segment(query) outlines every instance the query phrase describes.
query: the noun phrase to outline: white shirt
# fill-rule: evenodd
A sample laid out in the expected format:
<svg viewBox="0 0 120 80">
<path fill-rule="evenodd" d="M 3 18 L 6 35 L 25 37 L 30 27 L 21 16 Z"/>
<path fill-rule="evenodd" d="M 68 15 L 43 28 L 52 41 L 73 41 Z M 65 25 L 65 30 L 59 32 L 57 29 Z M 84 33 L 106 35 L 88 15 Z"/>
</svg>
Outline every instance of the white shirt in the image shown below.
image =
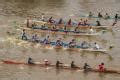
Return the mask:
<svg viewBox="0 0 120 80">
<path fill-rule="evenodd" d="M 90 31 L 92 34 L 94 32 L 92 28 L 91 27 Z"/>
<path fill-rule="evenodd" d="M 100 48 L 98 44 L 95 44 L 95 48 L 97 49 L 101 49 Z"/>
</svg>

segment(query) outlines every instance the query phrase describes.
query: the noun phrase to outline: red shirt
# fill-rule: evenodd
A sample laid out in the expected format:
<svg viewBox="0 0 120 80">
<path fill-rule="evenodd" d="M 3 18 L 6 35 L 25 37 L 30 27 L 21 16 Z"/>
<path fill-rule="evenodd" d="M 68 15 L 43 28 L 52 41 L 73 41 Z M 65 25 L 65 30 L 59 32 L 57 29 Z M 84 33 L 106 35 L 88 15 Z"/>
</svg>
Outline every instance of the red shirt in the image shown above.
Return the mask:
<svg viewBox="0 0 120 80">
<path fill-rule="evenodd" d="M 104 71 L 104 65 L 99 65 L 99 69 L 100 71 Z"/>
</svg>

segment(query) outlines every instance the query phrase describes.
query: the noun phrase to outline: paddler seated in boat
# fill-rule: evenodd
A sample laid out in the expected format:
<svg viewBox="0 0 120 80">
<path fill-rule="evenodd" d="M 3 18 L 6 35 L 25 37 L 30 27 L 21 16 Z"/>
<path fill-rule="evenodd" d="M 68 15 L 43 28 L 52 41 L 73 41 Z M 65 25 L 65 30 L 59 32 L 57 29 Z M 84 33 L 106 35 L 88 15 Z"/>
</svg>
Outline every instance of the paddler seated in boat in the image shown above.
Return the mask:
<svg viewBox="0 0 120 80">
<path fill-rule="evenodd" d="M 105 19 L 109 19 L 110 17 L 107 12 L 105 15 Z"/>
<path fill-rule="evenodd" d="M 97 23 L 96 26 L 101 26 L 100 21 L 97 20 L 96 23 Z"/>
<path fill-rule="evenodd" d="M 90 27 L 90 33 L 94 33 L 94 29 L 93 31 L 92 27 Z"/>
<path fill-rule="evenodd" d="M 50 44 L 50 39 L 48 35 L 43 41 L 44 44 Z"/>
<path fill-rule="evenodd" d="M 105 71 L 104 64 L 105 63 L 101 63 L 98 67 L 99 67 L 99 71 Z"/>
<path fill-rule="evenodd" d="M 43 22 L 45 18 L 44 13 L 42 13 L 41 18 L 41 19 Z"/>
<path fill-rule="evenodd" d="M 72 20 L 70 18 L 69 21 L 67 23 L 68 26 L 71 26 L 72 22 Z"/>
<path fill-rule="evenodd" d="M 54 24 L 51 30 L 52 31 L 58 31 L 56 24 L 55 26 Z"/>
<path fill-rule="evenodd" d="M 75 27 L 74 33 L 79 33 L 80 31 L 79 32 L 79 27 Z"/>
<path fill-rule="evenodd" d="M 119 20 L 118 19 L 118 14 L 115 14 L 115 21 Z"/>
<path fill-rule="evenodd" d="M 63 62 L 62 64 L 61 62 L 57 60 L 56 64 L 56 68 L 62 67 Z"/>
<path fill-rule="evenodd" d="M 33 29 L 38 25 L 34 22 L 35 23 L 31 23 L 33 24 L 31 25 Z"/>
<path fill-rule="evenodd" d="M 81 48 L 85 49 L 88 48 L 88 43 L 85 41 L 84 40 L 81 44 Z"/>
<path fill-rule="evenodd" d="M 22 40 L 27 40 L 27 38 L 26 34 L 25 29 L 23 29 L 22 34 Z"/>
<path fill-rule="evenodd" d="M 41 30 L 47 30 L 47 28 L 44 23 L 42 26 L 41 24 Z"/>
<path fill-rule="evenodd" d="M 89 17 L 90 19 L 93 15 L 93 13 L 91 12 L 89 12 Z"/>
<path fill-rule="evenodd" d="M 58 24 L 62 24 L 63 19 L 61 17 L 60 20 L 59 19 Z"/>
<path fill-rule="evenodd" d="M 86 63 L 85 63 L 83 68 L 84 68 L 85 71 L 90 70 L 92 68 Z"/>
<path fill-rule="evenodd" d="M 37 34 L 36 34 L 32 36 L 32 41 L 35 42 L 39 42 L 39 38 L 38 38 Z"/>
<path fill-rule="evenodd" d="M 46 66 L 51 64 L 50 63 L 47 59 L 46 59 L 45 58 L 44 62 Z"/>
<path fill-rule="evenodd" d="M 27 26 L 29 29 L 30 25 L 29 23 L 30 23 L 28 18 L 27 21 Z"/>
<path fill-rule="evenodd" d="M 56 46 L 62 46 L 63 44 L 62 39 L 60 37 L 56 42 Z"/>
<path fill-rule="evenodd" d="M 98 16 L 98 18 L 102 18 L 103 17 L 101 13 L 99 11 Z"/>
<path fill-rule="evenodd" d="M 84 19 L 83 26 L 89 26 L 87 18 L 85 21 Z"/>
<path fill-rule="evenodd" d="M 72 61 L 71 64 L 71 68 L 78 68 L 74 63 L 74 61 Z"/>
<path fill-rule="evenodd" d="M 83 24 L 83 20 L 81 18 L 79 22 L 78 21 L 78 26 L 82 26 Z"/>
<path fill-rule="evenodd" d="M 34 62 L 32 58 L 30 56 L 28 59 L 28 64 L 34 64 Z"/>
<path fill-rule="evenodd" d="M 53 17 L 50 17 L 48 21 L 50 23 L 54 23 Z"/>
<path fill-rule="evenodd" d="M 75 39 L 71 39 L 73 40 L 69 43 L 69 48 L 75 48 L 76 47 L 76 43 Z"/>
<path fill-rule="evenodd" d="M 95 41 L 94 45 L 95 43 L 95 49 L 97 49 L 97 50 L 101 48 L 99 46 Z"/>
<path fill-rule="evenodd" d="M 115 26 L 117 23 L 117 21 L 114 21 L 112 25 L 113 26 Z"/>
</svg>

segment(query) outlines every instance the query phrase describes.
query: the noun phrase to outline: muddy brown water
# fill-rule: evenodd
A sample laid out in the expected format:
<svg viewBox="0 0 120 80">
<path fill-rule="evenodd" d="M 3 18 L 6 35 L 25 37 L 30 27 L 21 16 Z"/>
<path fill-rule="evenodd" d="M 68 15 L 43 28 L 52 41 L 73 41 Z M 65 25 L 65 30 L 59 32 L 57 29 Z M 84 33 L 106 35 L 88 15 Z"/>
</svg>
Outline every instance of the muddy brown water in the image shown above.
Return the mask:
<svg viewBox="0 0 120 80">
<path fill-rule="evenodd" d="M 120 23 L 119 20 L 116 26 L 118 26 L 112 29 L 114 30 L 105 31 L 101 36 L 91 37 L 79 37 L 75 38 L 79 41 L 83 41 L 84 40 L 88 41 L 92 43 L 97 42 L 102 46 L 100 47 L 107 47 L 107 48 L 112 45 L 114 47 L 105 54 L 103 53 L 84 52 L 66 51 L 62 50 L 58 50 L 50 49 L 52 50 L 44 49 L 41 47 L 37 47 L 37 45 L 32 44 L 28 43 L 26 44 L 22 43 L 14 42 L 14 40 L 8 40 L 8 38 L 12 38 L 14 36 L 18 37 L 18 34 L 20 37 L 20 32 L 15 29 L 20 26 L 22 26 L 21 25 L 27 17 L 28 15 L 35 16 L 39 16 L 43 13 L 48 17 L 53 16 L 57 19 L 62 17 L 63 18 L 67 20 L 70 18 L 75 19 L 79 19 L 79 15 L 87 14 L 90 11 L 94 12 L 94 14 L 96 14 L 101 11 L 104 15 L 107 11 L 108 14 L 113 15 L 116 13 L 120 14 L 120 1 L 118 0 L 0 0 L 0 51 L 0 59 L 11 60 L 23 61 L 27 61 L 27 57 L 32 57 L 35 61 L 39 61 L 42 62 L 45 58 L 49 60 L 53 63 L 55 63 L 57 59 L 58 60 L 62 61 L 63 63 L 70 64 L 73 59 L 77 65 L 82 66 L 85 62 L 89 63 L 92 67 L 97 68 L 98 64 L 102 62 L 104 62 L 106 67 L 113 69 L 120 70 L 120 56 L 119 52 L 120 44 L 119 45 L 120 38 L 119 33 L 120 35 L 120 30 L 119 25 L 120 27 Z M 33 67 L 22 65 L 12 65 L 4 64 L 0 63 L 0 80 L 52 80 L 102 80 L 120 80 L 120 75 L 118 74 L 105 74 L 97 73 L 93 72 L 85 73 L 81 71 L 70 71 L 62 70 L 58 71 L 58 70 L 52 68 L 48 69 L 39 67 Z M 69 41 L 74 37 L 66 36 L 54 35 L 50 35 L 53 40 L 55 40 L 60 37 L 66 38 L 63 40 Z M 107 21 L 103 20 L 101 20 L 103 24 L 110 25 L 113 21 L 111 20 Z M 40 38 L 43 39 L 46 35 L 44 34 L 39 34 Z M 11 34 L 5 33 L 9 31 Z"/>
</svg>

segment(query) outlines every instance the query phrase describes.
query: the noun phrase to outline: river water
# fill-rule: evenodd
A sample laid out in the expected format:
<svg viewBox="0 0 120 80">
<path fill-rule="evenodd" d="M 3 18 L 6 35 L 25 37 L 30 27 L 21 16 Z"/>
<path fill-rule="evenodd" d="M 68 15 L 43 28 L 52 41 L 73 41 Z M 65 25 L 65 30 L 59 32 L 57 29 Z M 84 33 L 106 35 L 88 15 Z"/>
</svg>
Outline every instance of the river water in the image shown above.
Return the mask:
<svg viewBox="0 0 120 80">
<path fill-rule="evenodd" d="M 96 15 L 99 11 L 103 14 L 107 13 L 111 15 L 115 15 L 115 13 L 120 13 L 120 1 L 118 0 L 0 0 L 0 52 L 0 59 L 10 60 L 23 61 L 27 61 L 28 57 L 32 57 L 35 61 L 39 61 L 42 62 L 45 58 L 49 60 L 53 63 L 55 63 L 57 59 L 58 60 L 62 61 L 63 63 L 70 64 L 70 63 L 73 59 L 77 65 L 82 66 L 85 62 L 89 63 L 92 67 L 97 68 L 98 64 L 102 62 L 104 62 L 106 67 L 113 69 L 120 70 L 120 56 L 119 52 L 120 44 L 119 45 L 120 38 L 119 33 L 120 35 L 120 30 L 119 25 L 120 27 L 120 23 L 119 20 L 116 26 L 118 26 L 112 29 L 114 30 L 105 31 L 101 36 L 91 37 L 79 37 L 75 38 L 79 41 L 81 41 L 85 40 L 94 43 L 94 42 L 98 42 L 101 46 L 106 47 L 113 46 L 113 48 L 106 53 L 81 52 L 69 51 L 59 50 L 49 49 L 51 50 L 45 49 L 41 47 L 37 47 L 37 45 L 32 45 L 28 43 L 26 44 L 22 44 L 22 43 L 18 45 L 17 40 L 15 43 L 12 39 L 13 36 L 19 36 L 19 31 L 16 30 L 17 27 L 21 26 L 21 25 L 25 20 L 28 16 L 41 16 L 42 12 L 43 13 L 48 17 L 53 16 L 57 19 L 59 18 L 63 18 L 67 20 L 70 18 L 75 19 L 79 19 L 80 14 L 81 15 L 85 15 L 90 11 L 92 11 Z M 91 72 L 87 73 L 83 73 L 82 71 L 73 71 L 61 70 L 59 71 L 53 68 L 48 69 L 39 67 L 37 66 L 13 65 L 4 64 L 0 63 L 0 80 L 120 80 L 120 75 L 118 74 L 107 74 Z M 51 35 L 51 37 L 54 41 L 57 38 L 61 37 L 66 38 L 63 40 L 69 41 L 74 37 L 67 36 Z M 103 24 L 109 25 L 114 21 L 110 20 L 109 20 L 107 21 L 103 21 L 102 20 Z M 42 38 L 43 38 L 47 35 L 44 34 L 43 34 L 38 35 Z M 9 40 L 7 39 L 10 38 Z"/>
</svg>

